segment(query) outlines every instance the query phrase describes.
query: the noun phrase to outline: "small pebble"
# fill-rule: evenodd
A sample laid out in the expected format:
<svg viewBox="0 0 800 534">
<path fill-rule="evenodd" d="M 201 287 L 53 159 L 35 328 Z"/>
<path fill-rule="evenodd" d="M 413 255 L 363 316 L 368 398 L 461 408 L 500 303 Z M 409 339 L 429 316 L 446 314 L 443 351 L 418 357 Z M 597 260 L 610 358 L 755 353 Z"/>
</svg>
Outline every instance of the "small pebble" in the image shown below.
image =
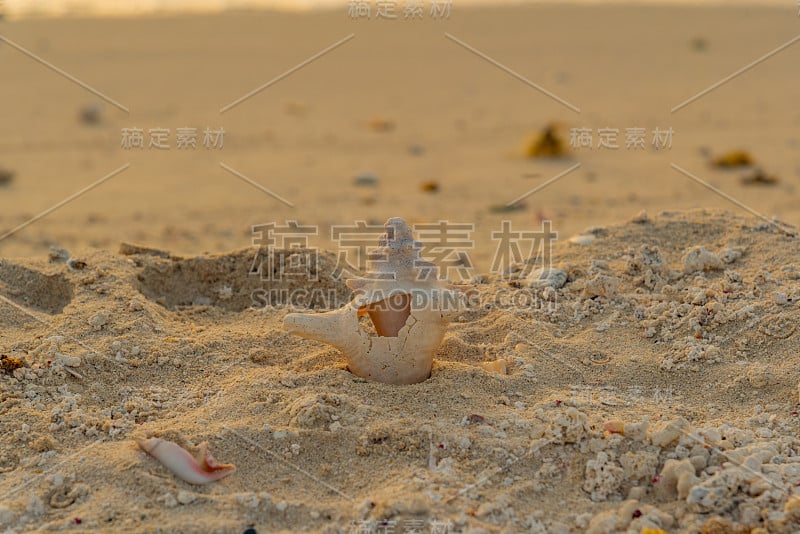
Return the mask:
<svg viewBox="0 0 800 534">
<path fill-rule="evenodd" d="M 441 189 L 438 183 L 434 181 L 426 181 L 421 184 L 421 190 L 425 192 L 432 193 L 438 192 Z"/>
<path fill-rule="evenodd" d="M 67 367 L 79 367 L 81 363 L 80 357 L 76 356 L 70 356 L 60 353 L 56 353 L 56 361 Z"/>
<path fill-rule="evenodd" d="M 730 249 L 732 248 L 728 248 L 723 250 L 720 257 L 726 264 L 732 263 L 741 258 L 742 254 L 741 250 Z"/>
<path fill-rule="evenodd" d="M 394 121 L 385 118 L 375 117 L 368 122 L 369 128 L 376 132 L 389 132 L 395 129 L 395 125 Z"/>
<path fill-rule="evenodd" d="M 693 51 L 698 52 L 704 52 L 708 47 L 708 42 L 705 38 L 701 37 L 695 37 L 690 41 L 690 45 Z"/>
<path fill-rule="evenodd" d="M 9 184 L 14 179 L 15 173 L 12 171 L 6 169 L 0 168 L 0 186 L 4 186 Z"/>
<path fill-rule="evenodd" d="M 99 124 L 102 120 L 102 108 L 97 105 L 88 105 L 81 108 L 79 114 L 80 121 L 84 124 L 90 125 L 94 125 Z"/>
<path fill-rule="evenodd" d="M 48 254 L 48 258 L 51 263 L 62 263 L 68 261 L 70 256 L 68 251 L 59 247 L 51 246 Z"/>
<path fill-rule="evenodd" d="M 724 269 L 724 263 L 718 256 L 702 247 L 698 246 L 688 250 L 684 257 L 684 269 L 686 273 L 690 273 L 700 271 L 705 271 L 720 270 Z"/>
<path fill-rule="evenodd" d="M 636 214 L 631 220 L 632 223 L 642 224 L 648 222 L 649 220 L 646 210 L 642 210 Z"/>
<path fill-rule="evenodd" d="M 181 504 L 185 505 L 190 504 L 196 500 L 196 496 L 190 492 L 184 490 L 180 490 L 177 495 L 177 501 Z"/>
<path fill-rule="evenodd" d="M 85 261 L 78 259 L 74 258 L 70 258 L 66 262 L 68 269 L 72 271 L 77 270 L 82 270 L 88 265 Z"/>
<path fill-rule="evenodd" d="M 538 269 L 532 272 L 529 277 L 530 280 L 529 287 L 534 288 L 541 288 L 550 287 L 556 289 L 563 287 L 566 284 L 568 276 L 564 270 L 547 268 L 545 269 Z"/>
<path fill-rule="evenodd" d="M 481 368 L 487 371 L 501 375 L 507 375 L 507 361 L 501 358 L 493 361 L 483 362 L 479 364 Z"/>
<path fill-rule="evenodd" d="M 296 116 L 301 117 L 305 115 L 307 111 L 307 107 L 304 103 L 296 101 L 285 102 L 284 108 L 287 114 Z"/>
<path fill-rule="evenodd" d="M 624 435 L 625 423 L 621 420 L 609 420 L 604 423 L 603 427 L 604 431 L 613 434 L 619 434 Z"/>
<path fill-rule="evenodd" d="M 175 497 L 175 496 L 170 493 L 168 493 L 157 499 L 162 501 L 167 508 L 172 508 L 177 506 L 178 502 Z"/>
<path fill-rule="evenodd" d="M 579 245 L 588 245 L 592 243 L 597 238 L 593 235 L 589 234 L 584 234 L 582 235 L 577 235 L 569 238 L 568 241 L 571 243 Z"/>
<path fill-rule="evenodd" d="M 763 185 L 770 186 L 779 183 L 779 180 L 776 176 L 768 174 L 761 169 L 755 169 L 743 176 L 740 181 L 744 185 Z"/>
<path fill-rule="evenodd" d="M 101 329 L 102 327 L 106 325 L 108 320 L 106 314 L 102 313 L 98 313 L 89 320 L 89 324 L 97 330 Z"/>
<path fill-rule="evenodd" d="M 713 159 L 712 164 L 717 167 L 722 168 L 749 167 L 753 165 L 754 161 L 753 157 L 750 154 L 743 150 L 734 150 L 721 155 Z"/>
<path fill-rule="evenodd" d="M 371 173 L 363 173 L 358 175 L 354 179 L 354 185 L 361 187 L 373 187 L 377 185 L 379 180 L 377 176 Z"/>
<path fill-rule="evenodd" d="M 420 155 L 424 154 L 425 150 L 424 147 L 418 144 L 411 144 L 413 145 L 409 145 L 408 150 L 409 154 L 416 156 L 420 156 Z"/>
<path fill-rule="evenodd" d="M 486 419 L 482 416 L 478 414 L 471 414 L 467 417 L 467 421 L 471 424 L 484 424 Z"/>
<path fill-rule="evenodd" d="M 25 365 L 23 361 L 19 359 L 4 355 L 0 356 L 0 370 L 4 373 L 9 375 L 13 375 L 16 370 L 21 368 Z"/>
</svg>

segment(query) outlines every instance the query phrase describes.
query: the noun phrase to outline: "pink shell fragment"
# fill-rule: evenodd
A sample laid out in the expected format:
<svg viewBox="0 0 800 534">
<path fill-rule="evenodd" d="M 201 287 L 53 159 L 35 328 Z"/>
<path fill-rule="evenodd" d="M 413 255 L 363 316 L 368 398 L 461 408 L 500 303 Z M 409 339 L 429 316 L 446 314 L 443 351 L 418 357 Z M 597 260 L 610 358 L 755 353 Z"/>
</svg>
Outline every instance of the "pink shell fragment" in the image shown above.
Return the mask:
<svg viewBox="0 0 800 534">
<path fill-rule="evenodd" d="M 176 476 L 189 483 L 196 484 L 206 484 L 223 478 L 235 472 L 236 468 L 233 464 L 221 464 L 217 462 L 208 450 L 207 442 L 201 443 L 198 458 L 193 457 L 190 453 L 175 443 L 157 438 L 150 438 L 145 440 L 135 439 L 140 448 L 155 458 Z"/>
</svg>

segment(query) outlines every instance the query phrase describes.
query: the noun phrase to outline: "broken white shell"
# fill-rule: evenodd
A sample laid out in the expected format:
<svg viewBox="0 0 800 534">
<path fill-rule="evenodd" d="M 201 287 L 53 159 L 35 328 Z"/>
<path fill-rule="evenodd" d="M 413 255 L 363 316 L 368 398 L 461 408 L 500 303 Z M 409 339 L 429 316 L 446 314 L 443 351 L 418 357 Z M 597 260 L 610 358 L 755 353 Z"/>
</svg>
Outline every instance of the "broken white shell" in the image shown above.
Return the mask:
<svg viewBox="0 0 800 534">
<path fill-rule="evenodd" d="M 370 255 L 367 276 L 347 280 L 347 284 L 355 293 L 354 299 L 341 309 L 321 314 L 288 314 L 284 320 L 284 328 L 291 333 L 330 344 L 338 349 L 345 355 L 350 372 L 368 380 L 392 384 L 410 384 L 424 381 L 430 376 L 434 355 L 444 336 L 449 321 L 464 310 L 463 296 L 437 277 L 439 269 L 420 258 L 420 243 L 414 240 L 411 230 L 401 218 L 391 218 L 385 224 L 386 234 L 380 239 L 378 251 Z M 376 329 L 377 336 L 371 335 L 360 326 L 359 317 L 368 314 Z"/>
<path fill-rule="evenodd" d="M 201 443 L 198 458 L 194 458 L 190 453 L 175 443 L 157 438 L 150 438 L 145 440 L 135 439 L 140 448 L 157 459 L 168 469 L 179 478 L 189 483 L 196 484 L 206 484 L 218 480 L 235 472 L 236 468 L 233 464 L 219 464 L 208 450 L 207 442 Z"/>
</svg>

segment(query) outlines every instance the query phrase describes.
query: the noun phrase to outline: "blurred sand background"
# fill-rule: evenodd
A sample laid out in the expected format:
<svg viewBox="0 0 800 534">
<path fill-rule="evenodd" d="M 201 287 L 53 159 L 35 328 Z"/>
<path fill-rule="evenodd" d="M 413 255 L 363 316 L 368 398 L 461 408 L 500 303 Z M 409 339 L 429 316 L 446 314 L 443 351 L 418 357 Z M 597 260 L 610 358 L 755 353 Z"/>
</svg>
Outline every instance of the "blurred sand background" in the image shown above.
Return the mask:
<svg viewBox="0 0 800 534">
<path fill-rule="evenodd" d="M 449 532 L 750 532 L 797 532 L 800 527 L 799 363 L 798 359 L 800 120 L 796 43 L 675 113 L 670 109 L 800 34 L 798 5 L 557 5 L 469 6 L 454 2 L 448 20 L 351 20 L 345 7 L 303 12 L 265 10 L 121 17 L 9 17 L 0 21 L 0 34 L 128 107 L 127 114 L 0 42 L 0 236 L 127 163 L 130 168 L 0 241 L 0 530 L 11 533 L 44 530 L 165 532 L 379 532 L 381 528 Z M 517 228 L 536 228 L 547 218 L 559 234 L 552 263 L 566 275 L 559 287 L 533 291 L 543 306 L 483 306 L 453 321 L 429 380 L 406 388 L 369 383 L 349 375 L 337 350 L 288 335 L 280 326 L 286 309 L 251 309 L 252 225 L 292 220 L 320 227 L 319 248 L 331 252 L 330 226 L 362 220 L 380 224 L 394 215 L 413 223 L 444 221 L 475 223 L 474 278 L 469 283 L 486 303 L 529 289 L 529 280 L 487 274 L 495 245 L 489 237 L 507 219 Z M 192 448 L 207 440 L 217 459 L 238 465 L 237 474 L 205 487 L 179 481 L 131 441 L 154 434 Z M 620 128 L 619 150 L 577 149 L 560 158 L 528 158 L 526 144 L 552 122 L 567 142 L 572 127 L 601 128 Z M 223 149 L 177 150 L 176 128 L 225 128 Z M 121 148 L 122 128 L 170 128 L 170 150 Z M 223 114 L 220 109 L 351 33 L 348 42 Z M 446 38 L 445 31 L 581 109 L 574 112 Z M 725 171 L 709 162 L 735 149 L 749 153 L 755 166 Z M 582 166 L 525 199 L 521 210 L 496 211 L 579 162 Z M 646 150 L 624 149 L 624 128 L 647 128 Z M 765 221 L 670 167 L 674 163 L 762 215 Z M 675 130 L 670 150 L 653 150 L 649 138 L 654 127 Z M 221 168 L 220 161 L 289 201 L 289 207 Z M 508 361 L 507 373 L 495 374 L 477 366 L 500 357 Z M 776 183 L 743 183 L 757 166 Z M 324 278 L 316 287 L 347 294 L 344 284 Z M 122 241 L 164 250 L 160 253 L 118 249 Z M 75 263 L 48 254 L 53 246 L 68 250 Z M 321 253 L 324 275 L 335 262 L 334 252 Z"/>
<path fill-rule="evenodd" d="M 642 209 L 738 208 L 670 168 L 671 161 L 770 217 L 799 221 L 795 192 L 800 175 L 795 50 L 788 49 L 672 115 L 670 109 L 796 35 L 800 21 L 792 8 L 718 7 L 539 6 L 464 8 L 455 5 L 448 21 L 350 20 L 345 9 L 312 13 L 244 12 L 220 15 L 123 19 L 40 19 L 1 23 L 3 34 L 130 108 L 129 116 L 7 46 L 0 47 L 5 75 L 0 97 L 5 104 L 0 129 L 1 166 L 16 173 L 14 181 L 2 189 L 2 228 L 10 229 L 128 162 L 130 169 L 0 244 L 4 257 L 45 253 L 50 245 L 112 248 L 125 239 L 184 253 L 232 250 L 249 244 L 251 225 L 291 219 L 320 226 L 321 236 L 329 236 L 328 226 L 364 219 L 382 223 L 389 214 L 402 214 L 412 222 L 444 220 L 476 223 L 476 262 L 493 250 L 489 235 L 507 217 L 523 227 L 549 217 L 563 239 L 588 227 L 621 220 Z M 565 127 L 614 128 L 675 129 L 671 150 L 630 150 L 578 150 L 567 160 L 533 160 L 520 156 L 527 138 L 552 121 Z M 781 182 L 775 187 L 745 187 L 738 174 L 711 170 L 701 152 L 704 147 L 714 153 L 743 148 Z M 173 147 L 176 127 L 225 128 L 224 149 L 180 151 Z M 121 150 L 121 128 L 170 128 L 172 150 Z M 446 31 L 582 109 L 577 114 L 445 38 Z M 353 32 L 354 39 L 226 113 L 218 110 Z M 582 167 L 528 198 L 526 210 L 492 215 L 490 206 L 507 203 L 577 163 Z M 294 203 L 290 209 L 220 168 L 221 161 Z M 89 127 L 78 119 L 81 108 L 101 105 L 101 123 Z M 353 177 L 369 171 L 380 180 L 375 188 L 357 188 Z M 373 118 L 392 122 L 394 129 L 383 133 L 368 127 Z M 436 180 L 441 191 L 425 194 L 419 184 Z"/>
</svg>

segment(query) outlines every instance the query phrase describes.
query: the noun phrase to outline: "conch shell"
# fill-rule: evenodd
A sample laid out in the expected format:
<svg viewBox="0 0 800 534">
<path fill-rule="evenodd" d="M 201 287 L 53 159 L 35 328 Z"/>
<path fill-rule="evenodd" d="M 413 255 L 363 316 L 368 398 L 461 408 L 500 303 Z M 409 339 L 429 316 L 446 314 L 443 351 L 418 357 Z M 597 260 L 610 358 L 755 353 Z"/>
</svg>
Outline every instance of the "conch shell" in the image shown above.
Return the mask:
<svg viewBox="0 0 800 534">
<path fill-rule="evenodd" d="M 377 251 L 369 256 L 367 276 L 346 280 L 347 286 L 354 291 L 355 297 L 347 306 L 331 312 L 315 314 L 288 314 L 284 320 L 284 328 L 291 333 L 332 345 L 344 354 L 350 372 L 367 380 L 393 384 L 410 384 L 424 381 L 430 376 L 434 355 L 444 335 L 449 321 L 465 309 L 463 295 L 438 278 L 438 270 L 435 265 L 420 258 L 421 244 L 414 240 L 412 232 L 402 218 L 391 218 L 385 225 L 386 233 L 381 237 Z M 358 317 L 369 315 L 377 333 L 376 337 L 360 327 Z"/>
</svg>

